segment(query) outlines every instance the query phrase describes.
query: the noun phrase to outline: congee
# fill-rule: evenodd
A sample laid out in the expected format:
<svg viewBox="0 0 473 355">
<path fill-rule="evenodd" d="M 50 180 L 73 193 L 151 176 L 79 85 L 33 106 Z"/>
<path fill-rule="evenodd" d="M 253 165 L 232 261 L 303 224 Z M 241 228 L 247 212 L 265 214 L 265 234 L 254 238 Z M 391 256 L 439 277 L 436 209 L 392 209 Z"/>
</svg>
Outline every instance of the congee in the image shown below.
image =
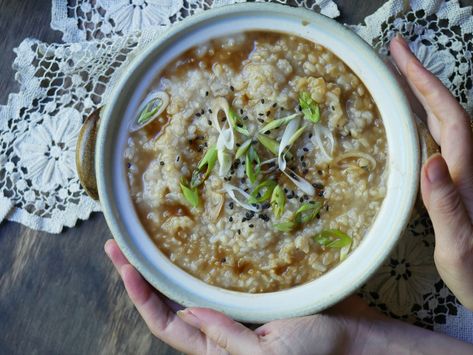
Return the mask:
<svg viewBox="0 0 473 355">
<path fill-rule="evenodd" d="M 344 260 L 360 243 L 373 222 L 385 196 L 387 173 L 387 144 L 382 120 L 370 93 L 348 66 L 323 46 L 291 35 L 266 32 L 248 32 L 216 39 L 192 48 L 167 65 L 142 103 L 132 124 L 125 154 L 130 192 L 142 224 L 161 251 L 177 266 L 207 283 L 227 289 L 256 293 L 286 289 L 316 279 Z"/>
</svg>

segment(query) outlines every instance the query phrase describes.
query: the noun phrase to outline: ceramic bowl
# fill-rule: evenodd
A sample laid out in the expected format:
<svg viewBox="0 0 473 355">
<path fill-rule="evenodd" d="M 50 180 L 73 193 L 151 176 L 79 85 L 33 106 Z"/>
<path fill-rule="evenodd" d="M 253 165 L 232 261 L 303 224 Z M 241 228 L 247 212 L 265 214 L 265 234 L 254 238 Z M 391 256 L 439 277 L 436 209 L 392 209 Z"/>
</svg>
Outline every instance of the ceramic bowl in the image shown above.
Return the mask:
<svg viewBox="0 0 473 355">
<path fill-rule="evenodd" d="M 144 53 L 139 54 L 117 85 L 102 115 L 96 143 L 95 167 L 100 200 L 108 224 L 119 246 L 130 261 L 154 287 L 173 300 L 185 306 L 200 306 L 213 308 L 241 321 L 261 323 L 280 318 L 301 316 L 321 311 L 354 292 L 372 275 L 392 250 L 408 221 L 417 193 L 419 169 L 419 146 L 417 129 L 412 119 L 408 103 L 394 76 L 370 46 L 349 30 L 335 21 L 307 10 L 272 4 L 247 3 L 222 7 L 195 15 L 175 25 L 167 32 L 156 39 Z M 345 261 L 318 279 L 294 288 L 271 293 L 253 294 L 231 291 L 212 286 L 186 273 L 167 259 L 148 236 L 136 214 L 128 189 L 126 169 L 123 158 L 128 135 L 128 128 L 143 97 L 163 68 L 177 56 L 189 48 L 213 38 L 248 30 L 261 30 L 282 32 L 299 36 L 323 45 L 343 60 L 364 83 L 379 108 L 386 130 L 389 152 L 387 194 L 376 219 L 361 243 Z"/>
</svg>

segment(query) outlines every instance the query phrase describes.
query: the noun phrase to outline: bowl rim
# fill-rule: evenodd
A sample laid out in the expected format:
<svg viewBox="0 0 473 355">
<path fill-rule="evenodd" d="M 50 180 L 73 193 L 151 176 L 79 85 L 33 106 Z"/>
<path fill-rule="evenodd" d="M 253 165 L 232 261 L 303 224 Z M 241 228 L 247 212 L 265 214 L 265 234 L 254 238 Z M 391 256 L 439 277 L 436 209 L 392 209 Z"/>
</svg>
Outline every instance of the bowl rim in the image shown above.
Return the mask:
<svg viewBox="0 0 473 355">
<path fill-rule="evenodd" d="M 411 115 L 410 108 L 405 96 L 392 74 L 373 49 L 354 33 L 342 25 L 324 16 L 308 10 L 271 3 L 240 3 L 212 9 L 192 16 L 172 26 L 134 59 L 118 82 L 102 115 L 96 146 L 96 168 L 99 196 L 107 223 L 120 248 L 128 259 L 151 284 L 166 296 L 185 306 L 203 306 L 217 309 L 237 320 L 256 323 L 266 322 L 275 319 L 306 315 L 322 310 L 344 298 L 360 287 L 382 263 L 392 250 L 406 225 L 417 194 L 419 167 L 419 147 L 416 126 L 410 119 Z M 349 260 L 351 256 L 342 263 L 325 274 L 320 278 L 297 287 L 270 293 L 254 294 L 232 291 L 209 285 L 199 280 L 202 288 L 201 292 L 180 289 L 176 285 L 176 281 L 155 268 L 149 260 L 143 260 L 143 256 L 152 246 L 148 243 L 140 248 L 130 243 L 129 238 L 135 233 L 121 216 L 119 199 L 114 190 L 114 176 L 118 173 L 115 169 L 111 174 L 109 167 L 113 168 L 110 157 L 116 137 L 112 135 L 110 128 L 120 124 L 115 122 L 121 113 L 120 109 L 125 106 L 119 102 L 126 94 L 138 90 L 136 85 L 132 91 L 129 84 L 136 81 L 137 73 L 150 71 L 151 65 L 144 69 L 151 57 L 187 35 L 191 31 L 209 22 L 241 15 L 256 16 L 275 16 L 279 19 L 297 18 L 303 26 L 327 26 L 338 36 L 345 37 L 345 41 L 353 41 L 352 45 L 361 51 L 363 56 L 371 61 L 370 70 L 375 70 L 381 78 L 387 79 L 385 84 L 393 100 L 400 104 L 398 109 L 404 119 L 402 123 L 405 136 L 401 137 L 410 148 L 411 170 L 402 173 L 407 174 L 402 188 L 406 197 L 403 206 L 408 209 L 400 212 L 397 225 L 393 227 L 392 234 L 365 271 L 349 285 L 327 293 L 319 302 L 307 300 L 291 307 L 281 306 L 281 302 L 293 296 L 290 291 L 301 288 L 313 283 L 331 273 Z M 250 307 L 252 302 L 263 297 L 275 305 L 261 311 L 256 309 L 246 310 L 240 306 L 244 304 Z M 208 300 L 203 293 L 214 292 L 223 298 L 220 300 Z M 224 299 L 232 300 L 222 306 Z M 194 277 L 179 269 L 183 274 Z M 242 304 L 231 305 L 236 301 Z M 379 219 L 377 215 L 373 224 Z M 351 67 L 344 59 L 340 59 Z M 360 249 L 361 244 L 353 253 Z M 389 174 L 391 179 L 392 169 Z"/>
</svg>

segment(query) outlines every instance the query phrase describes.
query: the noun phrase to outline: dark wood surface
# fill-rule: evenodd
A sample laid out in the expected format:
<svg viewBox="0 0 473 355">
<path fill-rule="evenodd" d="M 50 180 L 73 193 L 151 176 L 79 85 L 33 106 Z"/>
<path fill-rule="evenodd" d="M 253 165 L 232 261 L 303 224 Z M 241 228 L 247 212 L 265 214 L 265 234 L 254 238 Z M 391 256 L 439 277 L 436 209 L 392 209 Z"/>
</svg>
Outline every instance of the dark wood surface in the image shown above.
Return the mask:
<svg viewBox="0 0 473 355">
<path fill-rule="evenodd" d="M 175 354 L 178 353 L 152 336 L 127 297 L 122 285 L 103 251 L 103 245 L 111 236 L 102 214 L 93 214 L 89 220 L 79 223 L 75 228 L 67 229 L 59 236 L 30 230 L 18 224 L 7 222 L 0 225 L 0 355 L 7 354 Z M 2 51 L 0 62 L 0 104 L 6 104 L 8 93 L 18 91 L 11 65 L 15 55 L 12 50 L 26 37 L 33 37 L 48 42 L 61 41 L 60 33 L 50 30 L 51 0 L 0 0 L 0 47 Z M 350 23 L 357 23 L 381 5 L 383 0 L 360 1 L 350 0 L 336 1 L 343 15 L 340 20 Z M 473 6 L 473 0 L 463 2 Z"/>
</svg>

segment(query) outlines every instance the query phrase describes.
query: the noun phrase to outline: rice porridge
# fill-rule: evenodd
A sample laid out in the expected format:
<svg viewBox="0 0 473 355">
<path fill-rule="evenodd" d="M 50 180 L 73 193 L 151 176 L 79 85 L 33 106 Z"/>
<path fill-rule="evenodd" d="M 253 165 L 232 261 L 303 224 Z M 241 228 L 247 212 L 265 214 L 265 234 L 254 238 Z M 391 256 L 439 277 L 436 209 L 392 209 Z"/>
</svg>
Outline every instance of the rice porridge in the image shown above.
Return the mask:
<svg viewBox="0 0 473 355">
<path fill-rule="evenodd" d="M 369 92 L 347 65 L 322 46 L 294 36 L 269 32 L 248 32 L 214 40 L 191 49 L 169 64 L 156 80 L 155 87 L 144 100 L 132 125 L 125 155 L 130 192 L 142 224 L 161 251 L 177 266 L 207 283 L 227 289 L 254 293 L 275 291 L 296 286 L 315 279 L 337 265 L 357 247 L 372 224 L 386 194 L 387 164 L 387 143 L 382 120 Z"/>
</svg>

